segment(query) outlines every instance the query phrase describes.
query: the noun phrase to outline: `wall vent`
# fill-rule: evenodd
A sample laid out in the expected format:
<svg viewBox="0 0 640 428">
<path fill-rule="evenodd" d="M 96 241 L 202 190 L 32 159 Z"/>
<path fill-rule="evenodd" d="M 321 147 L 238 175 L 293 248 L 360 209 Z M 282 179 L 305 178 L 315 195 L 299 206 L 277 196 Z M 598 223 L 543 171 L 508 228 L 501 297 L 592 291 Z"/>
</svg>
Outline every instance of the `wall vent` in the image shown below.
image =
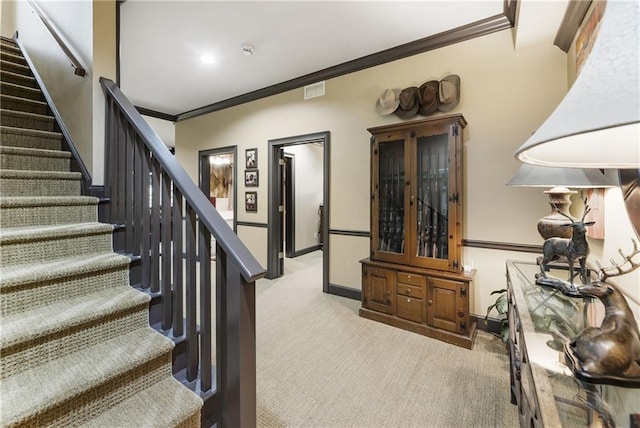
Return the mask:
<svg viewBox="0 0 640 428">
<path fill-rule="evenodd" d="M 304 98 L 305 100 L 325 95 L 325 81 L 324 81 L 313 84 L 304 87 Z"/>
</svg>

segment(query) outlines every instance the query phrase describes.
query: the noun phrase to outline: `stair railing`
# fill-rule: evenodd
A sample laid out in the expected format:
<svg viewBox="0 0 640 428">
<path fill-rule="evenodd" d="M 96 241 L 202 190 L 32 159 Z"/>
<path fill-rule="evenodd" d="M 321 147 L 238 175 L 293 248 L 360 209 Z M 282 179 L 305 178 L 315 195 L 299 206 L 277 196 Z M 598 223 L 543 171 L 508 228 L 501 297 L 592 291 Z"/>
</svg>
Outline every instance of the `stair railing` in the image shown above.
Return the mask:
<svg viewBox="0 0 640 428">
<path fill-rule="evenodd" d="M 211 420 L 221 426 L 256 426 L 256 402 L 255 281 L 264 275 L 264 270 L 138 112 L 112 80 L 100 78 L 106 96 L 105 193 L 110 200 L 109 214 L 111 223 L 120 225 L 118 233 L 114 233 L 114 246 L 139 259 L 139 274 L 132 274 L 132 282 L 139 281 L 138 287 L 161 297 L 161 330 L 176 341 L 185 340 L 187 357 L 185 381 L 205 399 L 204 414 L 218 413 Z M 212 300 L 215 300 L 215 352 L 212 341 Z M 212 268 L 211 238 L 215 239 L 215 260 Z M 216 272 L 212 285 L 212 270 Z M 215 286 L 215 299 L 211 292 Z M 214 393 L 216 398 L 208 400 Z M 216 362 L 214 371 L 212 359 Z"/>
</svg>

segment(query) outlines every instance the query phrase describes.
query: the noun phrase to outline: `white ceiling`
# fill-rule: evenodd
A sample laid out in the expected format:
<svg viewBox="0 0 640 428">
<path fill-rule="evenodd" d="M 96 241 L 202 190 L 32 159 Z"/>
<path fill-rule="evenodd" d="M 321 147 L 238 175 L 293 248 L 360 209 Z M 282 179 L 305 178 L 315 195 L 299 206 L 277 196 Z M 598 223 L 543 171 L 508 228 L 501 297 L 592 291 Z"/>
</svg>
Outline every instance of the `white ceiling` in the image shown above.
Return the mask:
<svg viewBox="0 0 640 428">
<path fill-rule="evenodd" d="M 128 0 L 121 4 L 120 81 L 123 91 L 136 106 L 172 115 L 176 115 L 356 59 L 502 13 L 504 0 L 376 1 L 167 1 Z M 567 0 L 520 0 L 521 10 L 527 10 L 527 19 L 521 14 L 518 21 L 527 34 L 517 37 L 529 44 L 541 41 L 551 43 L 564 13 Z M 253 56 L 245 56 L 240 49 L 243 44 L 254 45 Z M 200 59 L 205 53 L 217 59 L 214 64 L 205 64 Z"/>
</svg>

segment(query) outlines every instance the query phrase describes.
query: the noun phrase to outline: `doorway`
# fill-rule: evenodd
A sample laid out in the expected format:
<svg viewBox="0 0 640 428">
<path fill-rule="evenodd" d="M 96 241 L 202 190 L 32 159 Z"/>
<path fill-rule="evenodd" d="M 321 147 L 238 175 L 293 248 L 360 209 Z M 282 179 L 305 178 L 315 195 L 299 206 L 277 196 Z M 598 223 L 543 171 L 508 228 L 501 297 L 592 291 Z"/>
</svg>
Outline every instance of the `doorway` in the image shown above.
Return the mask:
<svg viewBox="0 0 640 428">
<path fill-rule="evenodd" d="M 237 146 L 231 146 L 222 148 L 199 151 L 199 166 L 200 188 L 230 227 L 236 232 L 237 228 L 236 204 L 237 198 L 237 186 L 235 185 L 237 177 L 237 168 L 235 167 L 237 154 Z"/>
<path fill-rule="evenodd" d="M 267 278 L 272 279 L 283 276 L 285 254 L 296 255 L 296 245 L 302 245 L 297 254 L 304 254 L 308 251 L 322 249 L 323 254 L 323 292 L 329 292 L 329 248 L 328 244 L 329 218 L 329 164 L 330 132 L 324 132 L 270 140 L 268 144 L 268 208 L 268 225 Z M 309 175 L 309 168 L 301 168 L 302 160 L 300 155 L 293 156 L 298 150 L 296 146 L 312 145 L 321 152 L 320 158 L 322 165 L 318 171 L 321 175 L 321 198 L 310 201 L 300 201 L 308 197 L 295 196 L 295 189 L 304 188 L 296 171 Z M 297 207 L 300 202 L 306 202 L 307 212 L 312 205 L 316 216 L 313 221 L 303 220 L 293 207 Z M 303 240 L 309 238 L 309 228 L 315 233 L 315 244 L 305 244 Z M 296 237 L 297 230 L 296 223 L 306 230 L 303 236 Z M 285 241 L 290 248 L 285 253 Z M 289 210 L 286 210 L 288 198 Z M 290 177 L 287 181 L 287 171 Z"/>
</svg>

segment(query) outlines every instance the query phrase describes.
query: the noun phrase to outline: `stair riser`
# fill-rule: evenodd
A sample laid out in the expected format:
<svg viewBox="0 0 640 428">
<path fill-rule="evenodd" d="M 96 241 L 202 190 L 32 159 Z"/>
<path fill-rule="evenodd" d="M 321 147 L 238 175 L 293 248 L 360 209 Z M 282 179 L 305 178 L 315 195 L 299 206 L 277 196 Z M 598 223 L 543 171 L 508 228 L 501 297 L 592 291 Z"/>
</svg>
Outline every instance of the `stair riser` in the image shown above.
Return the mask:
<svg viewBox="0 0 640 428">
<path fill-rule="evenodd" d="M 36 80 L 32 77 L 19 74 L 9 73 L 5 70 L 0 71 L 0 81 L 29 87 L 33 88 L 37 88 Z"/>
<path fill-rule="evenodd" d="M 24 226 L 55 225 L 62 224 L 97 222 L 97 205 L 62 205 L 60 206 L 17 207 L 6 207 L 0 208 L 0 228 Z"/>
<path fill-rule="evenodd" d="M 76 397 L 30 418 L 21 421 L 23 426 L 50 426 L 63 427 L 80 425 L 101 413 L 107 410 L 115 404 L 133 396 L 137 392 L 147 388 L 171 375 L 170 368 L 170 352 L 150 362 L 143 367 L 138 367 L 127 373 L 109 382 L 85 392 L 82 392 Z"/>
<path fill-rule="evenodd" d="M 7 95 L 23 98 L 26 98 L 40 101 L 44 101 L 42 93 L 39 89 L 31 88 L 23 86 L 18 86 L 6 84 L 1 85 L 2 94 Z"/>
<path fill-rule="evenodd" d="M 8 178 L 1 177 L 2 183 L 0 186 L 0 196 L 76 196 L 80 195 L 81 189 L 81 184 L 80 180 L 33 179 L 26 179 L 22 178 L 18 179 Z"/>
<path fill-rule="evenodd" d="M 45 115 L 49 114 L 47 105 L 43 103 L 39 103 L 34 100 L 30 100 L 22 98 L 14 98 L 2 97 L 1 104 L 2 108 L 5 109 L 18 111 L 39 114 Z"/>
<path fill-rule="evenodd" d="M 14 52 L 10 52 L 3 49 L 0 53 L 0 59 L 4 61 L 11 62 L 23 65 L 28 65 L 26 61 L 22 56 L 18 55 Z"/>
<path fill-rule="evenodd" d="M 1 360 L 0 371 L 3 379 L 30 369 L 54 359 L 63 357 L 72 353 L 127 333 L 135 329 L 143 328 L 149 324 L 146 318 L 146 306 L 142 305 L 124 313 L 114 314 L 94 321 L 89 324 L 75 327 L 68 330 L 60 330 L 50 337 L 40 338 L 33 342 L 19 344 L 10 348 L 2 350 L 3 356 Z"/>
<path fill-rule="evenodd" d="M 33 77 L 31 71 L 27 66 L 6 61 L 0 61 L 0 67 L 2 70 L 22 75 L 27 76 Z"/>
<path fill-rule="evenodd" d="M 52 117 L 34 116 L 24 116 L 7 112 L 3 112 L 0 116 L 0 120 L 4 126 L 8 126 L 12 127 L 21 128 L 34 129 L 46 131 L 54 131 L 54 120 Z"/>
<path fill-rule="evenodd" d="M 0 133 L 0 145 L 27 148 L 33 148 L 49 150 L 61 150 L 62 140 L 61 135 L 50 136 L 32 135 L 27 135 L 8 131 L 3 129 Z"/>
<path fill-rule="evenodd" d="M 88 254 L 96 254 L 110 252 L 112 251 L 111 234 L 101 234 L 97 235 L 66 237 L 59 237 L 54 240 L 38 240 L 19 243 L 5 244 L 0 247 L 2 266 L 36 263 L 40 261 L 51 261 L 57 259 L 62 255 L 70 257 Z"/>
<path fill-rule="evenodd" d="M 40 171 L 48 171 L 69 172 L 70 168 L 70 159 L 66 158 L 36 156 L 32 156 L 2 153 L 0 156 L 0 168 L 5 169 L 14 169 Z"/>
</svg>

